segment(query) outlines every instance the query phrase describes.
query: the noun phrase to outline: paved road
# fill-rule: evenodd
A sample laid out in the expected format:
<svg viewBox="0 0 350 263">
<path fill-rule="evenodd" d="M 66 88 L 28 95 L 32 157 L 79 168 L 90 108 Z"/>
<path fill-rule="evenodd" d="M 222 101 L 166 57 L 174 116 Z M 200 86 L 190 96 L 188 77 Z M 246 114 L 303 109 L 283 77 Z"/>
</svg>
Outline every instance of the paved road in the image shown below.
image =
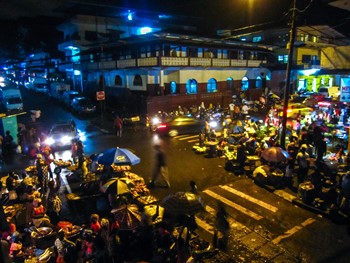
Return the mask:
<svg viewBox="0 0 350 263">
<path fill-rule="evenodd" d="M 210 241 L 212 240 L 214 216 L 216 212 L 218 201 L 223 202 L 229 214 L 231 227 L 228 254 L 236 262 L 348 262 L 350 243 L 350 238 L 346 234 L 346 226 L 334 224 L 327 219 L 296 206 L 291 202 L 297 193 L 285 190 L 276 191 L 272 193 L 255 185 L 249 177 L 235 175 L 224 170 L 225 160 L 220 158 L 207 158 L 192 151 L 192 147 L 197 141 L 197 136 L 190 135 L 171 138 L 163 138 L 151 133 L 144 129 L 126 129 L 122 138 L 117 137 L 109 131 L 110 127 L 109 122 L 102 127 L 89 125 L 91 120 L 78 119 L 58 106 L 54 113 L 65 118 L 75 118 L 80 128 L 86 132 L 88 139 L 85 143 L 85 149 L 87 155 L 104 150 L 107 146 L 112 147 L 118 146 L 132 149 L 141 159 L 141 164 L 132 167 L 133 171 L 148 180 L 152 169 L 153 152 L 152 145 L 160 142 L 167 154 L 172 185 L 170 189 L 160 188 L 155 189 L 151 192 L 161 200 L 169 194 L 190 189 L 188 184 L 191 179 L 196 181 L 202 197 L 206 205 L 206 212 L 199 213 L 196 218 L 199 227 L 198 232 L 200 236 Z M 62 190 L 62 194 L 69 193 L 71 185 L 65 181 Z M 24 165 L 20 157 L 17 165 Z M 48 112 L 44 111 L 44 116 L 47 120 Z M 99 125 L 98 118 L 93 122 Z"/>
</svg>

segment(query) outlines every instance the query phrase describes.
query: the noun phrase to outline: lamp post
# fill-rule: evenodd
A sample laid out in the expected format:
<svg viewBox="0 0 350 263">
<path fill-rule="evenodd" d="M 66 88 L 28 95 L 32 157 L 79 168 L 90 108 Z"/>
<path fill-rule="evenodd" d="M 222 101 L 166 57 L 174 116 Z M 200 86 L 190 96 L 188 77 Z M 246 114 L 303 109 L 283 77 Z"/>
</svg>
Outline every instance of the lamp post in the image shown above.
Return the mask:
<svg viewBox="0 0 350 263">
<path fill-rule="evenodd" d="M 282 118 L 282 130 L 280 140 L 280 146 L 285 149 L 286 129 L 288 104 L 289 98 L 291 78 L 291 72 L 293 64 L 293 60 L 294 44 L 296 36 L 296 27 L 295 23 L 296 17 L 296 0 L 293 0 L 293 4 L 292 17 L 290 34 L 289 49 L 288 60 L 286 74 L 286 85 L 284 95 L 283 117 Z"/>
</svg>

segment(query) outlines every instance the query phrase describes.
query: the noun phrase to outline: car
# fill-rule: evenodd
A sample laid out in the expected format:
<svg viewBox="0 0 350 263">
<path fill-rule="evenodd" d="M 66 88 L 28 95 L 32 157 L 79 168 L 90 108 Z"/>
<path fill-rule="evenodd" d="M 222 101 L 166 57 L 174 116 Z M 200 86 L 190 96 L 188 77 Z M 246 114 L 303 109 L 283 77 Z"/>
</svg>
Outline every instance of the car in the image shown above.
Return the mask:
<svg viewBox="0 0 350 263">
<path fill-rule="evenodd" d="M 79 136 L 77 128 L 75 123 L 72 119 L 71 121 L 66 121 L 55 123 L 51 128 L 45 141 L 45 144 L 51 146 L 51 147 L 60 148 L 69 147 L 72 145 L 72 141 L 76 139 L 79 139 Z"/>
<path fill-rule="evenodd" d="M 79 92 L 75 91 L 65 91 L 62 95 L 61 101 L 65 106 L 70 107 L 72 102 L 74 98 L 79 97 L 81 97 L 81 94 Z"/>
<path fill-rule="evenodd" d="M 305 105 L 298 103 L 292 103 L 288 105 L 287 114 L 287 118 L 293 118 L 297 116 L 298 114 L 299 113 L 304 116 L 309 115 L 313 112 L 313 108 L 305 106 Z"/>
<path fill-rule="evenodd" d="M 294 104 L 292 103 L 297 103 L 302 104 L 308 107 L 314 107 L 317 103 L 316 99 L 312 96 L 308 96 L 298 95 L 296 96 L 292 96 L 292 97 L 289 102 L 289 103 Z"/>
<path fill-rule="evenodd" d="M 167 135 L 171 137 L 173 137 L 182 134 L 193 134 L 198 133 L 198 135 L 201 131 L 201 130 L 205 128 L 205 121 L 196 118 L 191 116 L 178 116 L 174 117 L 170 117 L 166 119 L 160 124 L 157 126 L 156 131 L 159 135 Z"/>
<path fill-rule="evenodd" d="M 38 93 L 42 93 L 44 94 L 48 93 L 49 89 L 48 88 L 48 84 L 40 83 L 34 83 L 34 91 Z"/>
<path fill-rule="evenodd" d="M 76 112 L 78 114 L 92 114 L 96 112 L 96 107 L 89 98 L 83 97 L 77 97 L 72 100 L 71 107 L 72 111 Z"/>
</svg>

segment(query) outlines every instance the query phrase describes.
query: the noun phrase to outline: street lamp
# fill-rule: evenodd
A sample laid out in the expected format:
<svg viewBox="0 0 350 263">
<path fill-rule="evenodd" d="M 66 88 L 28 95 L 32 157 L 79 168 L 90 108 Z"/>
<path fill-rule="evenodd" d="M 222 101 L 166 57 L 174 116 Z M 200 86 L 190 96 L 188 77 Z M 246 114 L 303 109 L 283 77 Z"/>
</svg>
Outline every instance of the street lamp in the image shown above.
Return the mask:
<svg viewBox="0 0 350 263">
<path fill-rule="evenodd" d="M 284 95 L 283 117 L 282 118 L 282 130 L 280 140 L 280 146 L 285 149 L 286 130 L 287 118 L 288 103 L 289 99 L 290 88 L 290 84 L 291 72 L 293 64 L 293 58 L 294 44 L 296 36 L 296 27 L 295 23 L 296 17 L 296 0 L 293 0 L 292 20 L 291 25 L 290 36 L 290 40 L 288 44 L 289 48 L 288 60 L 286 74 L 286 85 Z"/>
</svg>

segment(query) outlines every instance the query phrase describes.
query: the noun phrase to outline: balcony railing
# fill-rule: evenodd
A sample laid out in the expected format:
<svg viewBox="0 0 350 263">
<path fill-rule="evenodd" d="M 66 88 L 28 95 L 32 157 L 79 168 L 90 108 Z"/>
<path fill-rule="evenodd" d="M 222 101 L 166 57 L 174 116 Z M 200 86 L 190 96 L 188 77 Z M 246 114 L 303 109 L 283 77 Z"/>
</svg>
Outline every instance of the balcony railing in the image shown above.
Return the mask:
<svg viewBox="0 0 350 263">
<path fill-rule="evenodd" d="M 108 69 L 120 68 L 143 67 L 152 67 L 156 66 L 163 67 L 214 67 L 259 67 L 261 63 L 266 63 L 266 60 L 251 60 L 229 59 L 207 58 L 197 58 L 175 57 L 156 57 L 148 57 L 150 58 L 127 59 L 123 59 L 115 61 L 96 62 L 88 63 L 84 66 L 87 70 Z"/>
</svg>

